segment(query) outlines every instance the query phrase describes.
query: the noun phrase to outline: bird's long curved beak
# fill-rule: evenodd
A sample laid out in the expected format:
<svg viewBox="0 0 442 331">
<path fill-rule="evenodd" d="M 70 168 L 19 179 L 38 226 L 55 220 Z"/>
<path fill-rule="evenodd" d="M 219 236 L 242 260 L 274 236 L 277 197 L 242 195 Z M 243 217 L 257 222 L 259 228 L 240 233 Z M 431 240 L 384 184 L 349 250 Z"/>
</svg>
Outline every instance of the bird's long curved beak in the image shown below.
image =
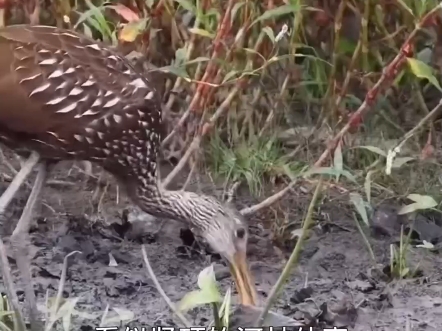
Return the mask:
<svg viewBox="0 0 442 331">
<path fill-rule="evenodd" d="M 236 286 L 240 297 L 240 301 L 242 305 L 251 306 L 256 306 L 257 302 L 257 298 L 256 291 L 253 279 L 248 265 L 246 256 L 245 252 L 236 252 L 232 259 L 230 267 L 232 275 L 235 280 Z"/>
</svg>

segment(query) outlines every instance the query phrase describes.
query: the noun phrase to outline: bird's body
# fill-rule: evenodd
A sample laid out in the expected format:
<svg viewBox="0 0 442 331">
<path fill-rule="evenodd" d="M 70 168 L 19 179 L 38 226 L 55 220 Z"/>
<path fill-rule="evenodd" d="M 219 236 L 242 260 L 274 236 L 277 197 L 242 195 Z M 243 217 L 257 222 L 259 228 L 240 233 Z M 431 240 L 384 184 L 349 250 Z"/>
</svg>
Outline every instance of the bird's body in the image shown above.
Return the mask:
<svg viewBox="0 0 442 331">
<path fill-rule="evenodd" d="M 123 57 L 104 45 L 72 31 L 43 26 L 20 25 L 0 29 L 0 142 L 20 153 L 37 152 L 42 160 L 55 162 L 63 160 L 87 160 L 96 163 L 112 174 L 125 186 L 130 197 L 145 211 L 153 215 L 187 222 L 191 228 L 203 236 L 214 248 L 231 262 L 245 264 L 245 248 L 247 234 L 239 214 L 211 197 L 199 195 L 191 192 L 161 190 L 158 184 L 157 157 L 163 132 L 160 97 L 151 83 L 131 66 Z"/>
<path fill-rule="evenodd" d="M 159 97 L 146 79 L 129 67 L 127 62 L 109 49 L 91 41 L 79 34 L 63 30 L 62 32 L 50 27 L 31 27 L 14 26 L 0 32 L 0 98 L 1 102 L 0 121 L 0 138 L 2 142 L 16 150 L 36 150 L 42 158 L 55 161 L 72 159 L 92 161 L 100 165 L 126 183 L 135 181 L 146 186 L 156 184 L 157 168 L 156 160 L 162 132 L 161 115 Z"/>
<path fill-rule="evenodd" d="M 189 215 L 174 215 L 167 204 L 162 207 L 162 198 L 157 181 L 157 157 L 163 129 L 159 96 L 147 79 L 132 69 L 128 62 L 104 45 L 92 41 L 80 34 L 45 26 L 12 26 L 0 32 L 0 124 L 0 141 L 17 152 L 37 151 L 42 158 L 50 162 L 65 160 L 87 160 L 101 166 L 115 176 L 128 190 L 128 194 L 135 200 L 148 197 L 156 200 L 151 202 L 146 199 L 150 214 L 180 219 Z M 187 191 L 190 198 L 198 196 Z"/>
</svg>

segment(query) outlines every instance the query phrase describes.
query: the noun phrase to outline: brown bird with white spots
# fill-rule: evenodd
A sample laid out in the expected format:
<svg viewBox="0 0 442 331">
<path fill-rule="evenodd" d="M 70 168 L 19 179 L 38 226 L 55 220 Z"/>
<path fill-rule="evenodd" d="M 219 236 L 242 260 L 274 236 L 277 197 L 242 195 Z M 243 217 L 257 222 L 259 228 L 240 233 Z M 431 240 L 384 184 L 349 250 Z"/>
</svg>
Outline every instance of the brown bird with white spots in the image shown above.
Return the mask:
<svg viewBox="0 0 442 331">
<path fill-rule="evenodd" d="M 29 224 L 33 205 L 46 177 L 47 164 L 64 160 L 87 160 L 102 166 L 105 170 L 114 175 L 120 184 L 125 187 L 130 198 L 144 211 L 152 215 L 184 222 L 227 260 L 234 276 L 242 304 L 254 305 L 256 301 L 255 289 L 246 261 L 247 229 L 239 213 L 211 197 L 184 191 L 170 191 L 162 189 L 158 183 L 157 156 L 163 134 L 160 97 L 149 81 L 134 69 L 126 59 L 108 47 L 73 31 L 44 26 L 17 25 L 0 29 L 0 142 L 28 158 L 15 178 L 0 199 L 0 214 L 4 211 L 20 186 L 36 166 L 39 170 L 34 188 L 19 223 Z"/>
</svg>

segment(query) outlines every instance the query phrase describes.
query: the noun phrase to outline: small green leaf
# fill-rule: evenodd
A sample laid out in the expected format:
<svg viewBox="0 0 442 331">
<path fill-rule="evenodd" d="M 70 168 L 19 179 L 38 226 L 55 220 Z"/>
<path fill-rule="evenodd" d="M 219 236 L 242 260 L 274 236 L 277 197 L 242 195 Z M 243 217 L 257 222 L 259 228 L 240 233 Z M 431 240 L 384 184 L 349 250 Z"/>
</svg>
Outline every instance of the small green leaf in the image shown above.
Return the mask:
<svg viewBox="0 0 442 331">
<path fill-rule="evenodd" d="M 371 171 L 368 171 L 365 179 L 364 186 L 365 192 L 367 199 L 368 203 L 370 203 L 371 199 L 371 176 L 374 171 L 373 170 L 369 170 Z"/>
<path fill-rule="evenodd" d="M 243 51 L 256 55 L 260 56 L 264 61 L 268 61 L 267 60 L 261 53 L 256 51 L 256 50 L 249 48 L 244 48 L 241 50 L 245 50 Z"/>
<path fill-rule="evenodd" d="M 222 297 L 218 289 L 216 281 L 214 269 L 213 270 L 213 264 L 208 267 L 202 270 L 198 276 L 198 286 L 200 289 L 186 294 L 180 302 L 177 308 L 182 311 L 186 311 L 195 307 L 205 304 L 218 302 L 222 302 Z"/>
<path fill-rule="evenodd" d="M 437 202 L 430 196 L 426 195 L 414 194 L 410 194 L 406 197 L 409 199 L 416 202 L 420 203 L 424 205 L 427 205 L 430 206 L 425 208 L 431 208 L 437 206 Z"/>
<path fill-rule="evenodd" d="M 184 9 L 194 14 L 196 13 L 196 8 L 191 1 L 187 0 L 173 0 L 176 2 Z"/>
<path fill-rule="evenodd" d="M 88 25 L 83 23 L 83 26 L 84 34 L 91 39 L 93 39 L 93 35 L 92 31 Z"/>
<path fill-rule="evenodd" d="M 98 31 L 100 32 L 105 40 L 108 40 L 112 33 L 112 32 L 107 21 L 103 14 L 104 7 L 99 8 L 94 5 L 90 0 L 85 0 L 86 4 L 89 8 L 88 10 L 81 15 L 77 22 L 75 26 L 86 20 L 90 24 Z"/>
<path fill-rule="evenodd" d="M 185 49 L 186 48 L 180 48 L 176 50 L 175 55 L 175 62 L 174 64 L 175 66 L 183 64 L 185 62 L 187 54 L 185 53 L 187 53 Z"/>
<path fill-rule="evenodd" d="M 341 143 L 339 142 L 335 150 L 334 155 L 334 167 L 337 171 L 342 172 L 343 170 L 343 161 L 342 154 Z M 340 175 L 339 173 L 336 177 L 337 182 L 339 179 L 339 175 Z"/>
<path fill-rule="evenodd" d="M 402 269 L 400 274 L 401 278 L 405 278 L 409 273 L 410 272 L 409 268 L 406 268 Z"/>
<path fill-rule="evenodd" d="M 345 177 L 349 180 L 355 183 L 357 182 L 356 179 L 349 171 L 345 170 L 341 170 L 340 172 L 339 170 L 339 174 Z"/>
<path fill-rule="evenodd" d="M 190 80 L 189 75 L 187 72 L 184 67 L 176 66 L 166 66 L 161 68 L 161 71 L 167 73 L 171 73 L 187 81 L 187 82 L 191 82 L 191 78 Z"/>
<path fill-rule="evenodd" d="M 62 319 L 62 323 L 64 331 L 69 331 L 70 329 L 71 320 L 73 313 L 75 309 L 74 309 L 76 305 L 79 300 L 79 298 L 72 298 L 74 299 L 66 300 L 65 302 L 59 309 L 56 314 L 55 320 L 56 320 Z"/>
<path fill-rule="evenodd" d="M 438 81 L 432 72 L 432 68 L 423 62 L 419 60 L 412 58 L 407 58 L 408 63 L 411 70 L 414 75 L 419 78 L 426 79 L 437 88 L 441 91 L 442 91 L 442 89 Z"/>
<path fill-rule="evenodd" d="M 205 30 L 197 28 L 190 28 L 189 31 L 191 33 L 212 39 L 214 39 L 215 36 L 216 35 Z"/>
<path fill-rule="evenodd" d="M 226 83 L 228 81 L 232 78 L 236 76 L 238 72 L 239 71 L 233 70 L 229 72 L 225 75 L 225 76 L 222 82 L 222 84 Z"/>
<path fill-rule="evenodd" d="M 184 312 L 199 306 L 216 302 L 221 302 L 222 298 L 218 293 L 214 293 L 207 291 L 200 290 L 196 290 L 186 294 L 182 299 L 178 305 L 178 310 Z"/>
<path fill-rule="evenodd" d="M 413 203 L 402 207 L 398 212 L 399 215 L 407 214 L 412 213 L 419 209 L 419 208 L 417 203 Z"/>
<path fill-rule="evenodd" d="M 122 40 L 126 42 L 133 42 L 146 28 L 147 23 L 148 19 L 142 19 L 138 21 L 135 21 L 125 24 L 119 34 L 119 40 Z"/>
<path fill-rule="evenodd" d="M 217 288 L 216 283 L 215 273 L 214 271 L 213 264 L 212 264 L 208 267 L 207 267 L 200 272 L 198 276 L 198 287 L 202 290 L 204 290 L 208 288 L 213 288 L 213 287 Z"/>
<path fill-rule="evenodd" d="M 369 226 L 368 218 L 367 213 L 365 206 L 364 200 L 360 194 L 353 192 L 355 193 L 350 193 L 350 201 L 352 202 L 356 209 L 359 214 L 366 225 Z"/>
<path fill-rule="evenodd" d="M 339 54 L 352 54 L 355 52 L 357 45 L 353 42 L 350 41 L 345 38 L 343 38 L 339 40 L 338 48 Z"/>
<path fill-rule="evenodd" d="M 417 210 L 423 210 L 433 208 L 437 206 L 438 205 L 436 201 L 430 196 L 417 194 L 411 194 L 407 196 L 407 198 L 415 202 L 411 204 L 402 207 L 398 212 L 399 215 L 411 213 Z"/>
<path fill-rule="evenodd" d="M 300 9 L 296 6 L 285 4 L 287 5 L 280 6 L 266 11 L 251 24 L 253 25 L 260 21 L 268 19 L 277 18 L 280 16 L 287 14 L 296 12 L 296 11 Z"/>
<path fill-rule="evenodd" d="M 268 27 L 263 28 L 262 30 L 269 38 L 272 42 L 274 45 L 275 41 L 275 37 L 274 32 L 271 28 L 267 26 Z"/>
<path fill-rule="evenodd" d="M 392 165 L 396 156 L 398 152 L 397 153 L 396 149 L 389 149 L 387 154 L 385 171 L 387 175 L 391 175 L 391 173 Z"/>
<path fill-rule="evenodd" d="M 415 246 L 418 248 L 423 248 L 430 249 L 430 250 L 434 249 L 434 245 L 430 242 L 428 242 L 425 240 L 424 239 L 422 244 L 419 244 Z"/>
<path fill-rule="evenodd" d="M 231 11 L 231 23 L 233 24 L 234 21 L 236 17 L 238 10 L 246 3 L 244 2 L 236 2 Z"/>
<path fill-rule="evenodd" d="M 109 318 L 106 318 L 106 323 L 107 325 L 120 324 L 121 322 L 125 322 L 127 323 L 133 320 L 135 316 L 135 315 L 132 311 L 122 308 L 114 307 L 113 310 L 115 311 L 116 315 Z"/>
<path fill-rule="evenodd" d="M 210 61 L 210 59 L 206 57 L 198 57 L 196 58 L 191 60 L 186 63 L 188 65 L 196 63 L 205 62 L 206 62 Z"/>
<path fill-rule="evenodd" d="M 223 322 L 223 326 L 225 326 L 228 330 L 230 314 L 231 304 L 231 288 L 230 286 L 227 290 L 227 291 L 222 304 L 219 310 L 220 314 L 222 317 Z"/>
</svg>

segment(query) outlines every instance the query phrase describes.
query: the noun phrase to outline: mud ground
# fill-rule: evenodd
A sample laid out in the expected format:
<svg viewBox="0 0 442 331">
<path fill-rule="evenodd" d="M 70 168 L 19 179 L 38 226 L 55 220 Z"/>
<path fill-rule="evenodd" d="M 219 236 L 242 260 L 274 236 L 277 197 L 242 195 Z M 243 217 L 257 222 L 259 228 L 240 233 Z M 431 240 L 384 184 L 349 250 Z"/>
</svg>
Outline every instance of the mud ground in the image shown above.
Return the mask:
<svg viewBox="0 0 442 331">
<path fill-rule="evenodd" d="M 133 317 L 130 326 L 175 326 L 177 322 L 154 286 L 144 267 L 140 247 L 144 243 L 151 264 L 159 281 L 172 301 L 177 302 L 189 291 L 197 288 L 197 273 L 214 261 L 221 269 L 222 261 L 206 252 L 197 253 L 185 245 L 190 239 L 181 231 L 184 227 L 172 221 L 166 221 L 161 231 L 155 234 L 159 227 L 157 221 L 145 221 L 150 218 L 137 213 L 115 185 L 98 184 L 97 180 L 89 177 L 70 164 L 61 164 L 52 171 L 49 179 L 69 182 L 47 184 L 42 197 L 43 204 L 34 221 L 31 233 L 31 251 L 35 289 L 40 305 L 44 308 L 46 295 L 55 297 L 65 256 L 76 249 L 83 252 L 70 257 L 67 278 L 63 293 L 64 298 L 78 298 L 72 329 L 85 331 L 94 330 L 108 306 L 108 318 L 117 316 L 114 308 L 125 317 Z M 300 264 L 293 272 L 290 280 L 273 310 L 294 318 L 317 320 L 324 316 L 326 309 L 332 316 L 336 327 L 348 325 L 348 329 L 361 331 L 378 330 L 440 330 L 442 326 L 442 280 L 440 255 L 425 249 L 413 248 L 407 255 L 410 265 L 418 265 L 422 273 L 414 279 L 390 282 L 382 269 L 390 260 L 390 244 L 397 242 L 397 236 L 367 234 L 375 255 L 377 266 L 373 262 L 348 208 L 344 208 L 337 197 L 325 202 L 316 217 L 316 223 L 302 253 Z M 262 303 L 278 277 L 294 241 L 275 246 L 268 226 L 275 216 L 271 209 L 247 219 L 251 233 L 249 256 Z M 311 195 L 298 187 L 278 204 L 286 219 L 296 230 L 306 211 Z M 24 186 L 8 211 L 9 222 L 0 226 L 0 235 L 6 244 L 30 191 L 29 187 Z M 207 326 L 212 312 L 209 308 L 197 308 L 187 315 L 196 326 Z M 12 254 L 10 260 L 19 298 L 23 300 L 23 285 L 17 272 Z M 236 204 L 241 207 L 254 203 L 245 190 L 237 195 Z M 1 192 L 6 188 L 13 173 L 2 165 Z M 220 281 L 224 289 L 232 281 L 228 276 Z M 130 227 L 122 225 L 127 218 L 137 220 Z M 110 267 L 110 253 L 117 264 Z M 0 292 L 4 290 L 0 282 Z"/>
</svg>

